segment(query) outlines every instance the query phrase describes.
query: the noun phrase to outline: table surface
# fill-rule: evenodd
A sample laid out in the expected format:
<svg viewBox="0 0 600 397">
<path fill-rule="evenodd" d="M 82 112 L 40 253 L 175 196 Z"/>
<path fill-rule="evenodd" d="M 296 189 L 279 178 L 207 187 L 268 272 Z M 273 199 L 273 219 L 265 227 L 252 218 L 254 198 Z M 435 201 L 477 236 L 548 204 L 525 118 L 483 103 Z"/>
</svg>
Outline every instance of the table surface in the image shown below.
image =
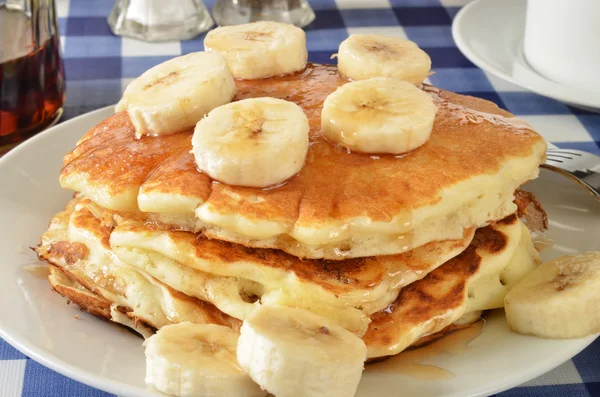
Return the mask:
<svg viewBox="0 0 600 397">
<path fill-rule="evenodd" d="M 589 113 L 532 93 L 487 74 L 468 61 L 456 47 L 451 36 L 452 19 L 466 0 L 308 0 L 316 12 L 316 20 L 306 29 L 309 61 L 327 63 L 341 41 L 355 33 L 374 33 L 407 38 L 414 41 L 430 55 L 435 74 L 430 77 L 430 83 L 444 89 L 488 99 L 527 121 L 548 140 L 560 147 L 580 149 L 600 154 L 600 114 Z M 106 18 L 113 4 L 112 0 L 56 0 L 67 81 L 67 95 L 63 120 L 118 102 L 125 85 L 148 68 L 180 54 L 203 50 L 203 35 L 190 41 L 151 44 L 112 35 L 106 22 Z M 0 340 L 0 397 L 87 396 L 112 396 L 60 375 L 31 360 Z M 539 397 L 543 396 L 580 397 L 600 396 L 600 339 L 576 357 L 543 376 L 498 395 L 504 397 Z M 209 9 L 213 4 L 213 0 L 205 2 Z"/>
</svg>

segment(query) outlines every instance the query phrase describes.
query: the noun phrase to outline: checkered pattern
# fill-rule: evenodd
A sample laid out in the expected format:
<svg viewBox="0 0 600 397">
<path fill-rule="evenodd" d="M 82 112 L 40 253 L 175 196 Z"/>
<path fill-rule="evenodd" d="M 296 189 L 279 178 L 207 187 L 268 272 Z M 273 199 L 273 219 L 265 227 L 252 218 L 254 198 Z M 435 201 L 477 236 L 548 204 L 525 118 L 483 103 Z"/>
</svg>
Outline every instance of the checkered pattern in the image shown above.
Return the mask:
<svg viewBox="0 0 600 397">
<path fill-rule="evenodd" d="M 309 0 L 316 13 L 316 20 L 306 29 L 310 62 L 329 62 L 331 54 L 336 52 L 338 44 L 352 33 L 377 33 L 411 39 L 416 42 L 431 56 L 435 73 L 430 78 L 432 84 L 456 92 L 481 97 L 492 101 L 527 121 L 550 141 L 561 147 L 580 149 L 600 154 L 600 114 L 590 113 L 532 93 L 494 77 L 477 68 L 464 57 L 455 46 L 451 36 L 451 23 L 458 10 L 467 0 Z M 65 119 L 117 102 L 124 87 L 145 70 L 174 56 L 203 49 L 203 35 L 191 41 L 151 44 L 112 35 L 105 21 L 113 2 L 109 0 L 56 0 L 67 79 L 67 97 L 65 105 Z M 59 375 L 24 356 L 0 339 L 0 397 L 84 396 L 89 397 L 110 395 Z M 582 353 L 553 371 L 521 386 L 497 395 L 503 397 L 539 397 L 543 396 L 574 397 L 600 396 L 600 339 Z M 206 5 L 211 8 L 215 0 L 207 0 Z"/>
<path fill-rule="evenodd" d="M 430 55 L 435 73 L 430 78 L 432 84 L 455 92 L 473 95 L 490 100 L 527 121 L 550 141 L 561 147 L 581 149 L 600 154 L 600 115 L 584 111 L 532 93 L 490 75 L 477 68 L 460 53 L 451 37 L 451 20 L 465 0 L 309 0 L 316 13 L 316 20 L 306 29 L 309 59 L 314 62 L 328 62 L 342 40 L 355 33 L 377 33 L 406 38 L 414 41 Z M 105 20 L 113 4 L 110 0 L 57 0 L 67 80 L 67 97 L 65 107 L 65 119 L 117 102 L 124 87 L 148 68 L 177 55 L 202 50 L 204 35 L 188 41 L 151 44 L 112 35 Z M 206 0 L 206 6 L 212 7 L 214 0 Z"/>
</svg>

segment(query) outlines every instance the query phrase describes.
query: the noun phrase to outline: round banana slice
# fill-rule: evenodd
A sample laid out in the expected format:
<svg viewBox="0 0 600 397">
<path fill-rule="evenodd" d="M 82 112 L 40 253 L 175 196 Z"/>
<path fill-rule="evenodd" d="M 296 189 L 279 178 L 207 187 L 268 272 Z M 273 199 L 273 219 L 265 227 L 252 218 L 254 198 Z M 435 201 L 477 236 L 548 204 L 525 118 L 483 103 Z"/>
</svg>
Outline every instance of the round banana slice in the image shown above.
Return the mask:
<svg viewBox="0 0 600 397">
<path fill-rule="evenodd" d="M 541 265 L 533 271 L 516 285 L 505 297 L 505 310 L 508 322 L 512 329 L 523 334 L 530 334 L 545 338 L 577 338 L 600 332 L 600 313 L 598 309 L 600 305 L 600 252 L 588 252 L 581 254 L 564 256 Z"/>
<path fill-rule="evenodd" d="M 215 53 L 197 52 L 171 59 L 148 70 L 128 85 L 116 110 L 126 110 L 135 128 L 137 137 L 144 135 L 154 136 L 172 133 L 191 128 L 206 114 L 211 110 L 216 107 L 230 102 L 236 93 L 235 83 L 226 61 L 221 55 Z"/>
<path fill-rule="evenodd" d="M 194 324 L 186 322 L 161 328 L 157 333 L 145 341 L 146 369 L 146 383 L 167 394 L 180 397 L 214 396 L 255 397 L 262 397 L 266 395 L 238 365 L 236 357 L 236 351 L 239 334 L 228 327 L 209 324 Z"/>
<path fill-rule="evenodd" d="M 308 148 L 308 137 L 309 127 L 308 120 L 302 109 L 294 103 L 279 99 L 266 97 L 241 100 L 216 108 L 197 124 L 192 138 L 193 152 L 198 168 L 214 179 L 230 185 L 265 187 L 281 183 L 299 172 L 304 164 Z"/>
<path fill-rule="evenodd" d="M 306 310 L 281 306 L 260 306 L 243 323 L 237 349 L 237 360 L 254 381 L 270 393 L 278 397 L 295 397 L 300 396 L 323 397 L 353 397 L 361 379 L 366 353 L 366 347 L 362 339 L 332 322 Z"/>
<path fill-rule="evenodd" d="M 414 43 L 408 40 L 371 34 L 354 34 L 340 44 L 337 56 L 338 60 L 338 68 L 341 74 L 353 80 L 362 80 L 374 77 L 392 77 L 407 81 L 416 86 L 420 85 L 430 72 L 431 62 L 429 56 Z"/>
<path fill-rule="evenodd" d="M 321 117 L 321 133 L 330 142 L 340 144 L 356 152 L 371 153 L 386 153 L 399 154 L 413 150 L 424 144 L 430 137 L 437 109 L 431 96 L 407 82 L 391 78 L 380 77 L 371 79 L 352 82 L 345 84 L 329 95 L 324 102 Z"/>
<path fill-rule="evenodd" d="M 275 22 L 264 21 L 240 25 L 219 27 L 209 32 L 204 41 L 205 51 L 215 51 L 224 55 L 235 78 L 244 79 L 255 79 L 297 72 L 305 68 L 308 56 L 306 45 L 306 37 L 303 30 L 293 25 Z"/>
</svg>

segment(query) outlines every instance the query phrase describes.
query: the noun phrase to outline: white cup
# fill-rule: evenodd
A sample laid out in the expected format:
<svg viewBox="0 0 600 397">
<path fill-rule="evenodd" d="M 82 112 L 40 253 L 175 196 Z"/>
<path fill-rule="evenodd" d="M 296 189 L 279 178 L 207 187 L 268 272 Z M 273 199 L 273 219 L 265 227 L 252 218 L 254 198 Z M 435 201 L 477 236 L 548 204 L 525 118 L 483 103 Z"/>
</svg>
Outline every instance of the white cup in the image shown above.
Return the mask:
<svg viewBox="0 0 600 397">
<path fill-rule="evenodd" d="M 597 92 L 600 96 L 600 0 L 528 0 L 524 41 L 524 54 L 527 61 L 533 69 L 547 78 L 563 85 L 588 91 Z"/>
</svg>

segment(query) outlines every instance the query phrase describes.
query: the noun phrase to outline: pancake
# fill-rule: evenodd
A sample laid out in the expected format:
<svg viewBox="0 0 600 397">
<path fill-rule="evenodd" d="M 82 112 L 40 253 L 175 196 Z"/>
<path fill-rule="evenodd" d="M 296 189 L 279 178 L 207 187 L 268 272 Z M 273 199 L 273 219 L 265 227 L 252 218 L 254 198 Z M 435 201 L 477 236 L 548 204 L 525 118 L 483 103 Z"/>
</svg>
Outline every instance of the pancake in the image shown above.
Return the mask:
<svg viewBox="0 0 600 397">
<path fill-rule="evenodd" d="M 57 291 L 92 313 L 135 328 L 142 334 L 165 325 L 184 321 L 223 324 L 237 329 L 256 301 L 302 307 L 330 318 L 364 338 L 369 347 L 369 358 L 375 358 L 395 354 L 418 341 L 421 337 L 438 332 L 455 323 L 459 325 L 474 321 L 485 310 L 497 307 L 510 287 L 536 266 L 539 259 L 533 247 L 529 231 L 515 215 L 476 231 L 474 238 L 451 249 L 438 242 L 438 248 L 399 255 L 397 263 L 387 257 L 356 260 L 363 267 L 335 266 L 347 261 L 303 261 L 279 251 L 255 250 L 184 232 L 157 229 L 130 219 L 114 227 L 103 225 L 100 217 L 96 216 L 97 207 L 84 197 L 78 197 L 54 218 L 38 249 L 39 256 L 58 268 L 72 281 L 52 281 Z M 378 292 L 377 282 L 387 285 L 372 271 L 391 263 L 396 263 L 395 291 L 372 307 L 367 304 Z M 362 308 L 352 298 L 355 291 L 363 300 Z M 433 266 L 425 260 L 434 257 L 433 263 L 444 262 L 441 266 Z M 490 288 L 490 280 L 495 280 L 502 288 Z M 364 273 L 359 269 L 372 269 Z"/>
<path fill-rule="evenodd" d="M 519 222 L 521 231 L 515 230 L 508 242 L 504 236 L 499 235 L 495 229 L 493 233 L 487 228 L 480 229 L 472 244 L 478 246 L 485 245 L 487 253 L 481 254 L 485 256 L 492 252 L 495 259 L 480 269 L 476 281 L 469 285 L 466 313 L 504 308 L 504 297 L 514 286 L 541 263 L 538 251 L 535 248 L 529 230 L 524 223 Z M 515 221 L 516 215 L 506 218 L 498 223 L 509 223 Z M 519 246 L 513 249 L 510 245 L 513 241 L 518 241 Z M 489 237 L 481 234 L 490 233 Z"/>
<path fill-rule="evenodd" d="M 49 268 L 49 274 L 48 278 L 53 288 L 61 295 L 69 298 L 69 302 L 75 303 L 82 309 L 98 317 L 110 319 L 111 315 L 111 302 L 92 292 L 85 287 L 58 267 L 51 265 Z"/>
<path fill-rule="evenodd" d="M 68 299 L 68 302 L 72 302 L 78 305 L 81 309 L 90 313 L 102 319 L 111 320 L 124 326 L 147 338 L 154 334 L 157 329 L 146 324 L 143 320 L 138 317 L 133 315 L 131 311 L 113 304 L 97 294 L 94 294 L 66 272 L 55 266 L 50 266 L 50 271 L 49 280 L 55 291 Z"/>
<path fill-rule="evenodd" d="M 400 156 L 351 153 L 324 140 L 320 133 L 320 114 L 322 103 L 326 96 L 347 81 L 338 74 L 335 66 L 310 64 L 298 74 L 255 80 L 238 81 L 237 99 L 270 96 L 293 101 L 304 109 L 310 121 L 310 146 L 305 165 L 300 173 L 279 186 L 263 189 L 236 187 L 216 182 L 196 169 L 191 150 L 191 130 L 165 136 L 135 139 L 133 127 L 126 112 L 115 114 L 88 132 L 65 158 L 60 178 L 62 186 L 82 193 L 102 207 L 176 228 L 197 232 L 202 230 L 208 237 L 259 248 L 281 249 L 297 257 L 339 259 L 403 253 L 430 242 L 462 238 L 465 229 L 480 227 L 514 213 L 513 193 L 520 185 L 537 176 L 539 165 L 544 162 L 546 145 L 539 135 L 490 102 L 446 92 L 425 85 L 424 90 L 434 97 L 438 110 L 431 137 L 426 144 L 410 153 Z"/>
<path fill-rule="evenodd" d="M 533 247 L 528 229 L 514 215 L 501 222 L 477 230 L 471 245 L 463 252 L 426 276 L 402 289 L 398 297 L 388 308 L 371 316 L 372 321 L 367 332 L 363 337 L 368 349 L 367 358 L 375 358 L 395 355 L 417 342 L 423 336 L 433 334 L 466 317 L 468 322 L 478 319 L 481 311 L 499 307 L 497 302 L 503 302 L 506 291 L 539 264 L 539 256 Z M 485 289 L 489 284 L 489 278 L 506 281 L 506 289 Z"/>
<path fill-rule="evenodd" d="M 85 244 L 75 258 L 68 258 L 70 272 L 83 273 L 87 279 L 99 282 L 98 269 L 105 269 L 107 258 L 102 256 L 84 255 L 88 246 L 103 252 L 107 250 L 123 265 L 130 265 L 140 273 L 187 295 L 213 304 L 224 313 L 242 320 L 253 311 L 255 301 L 302 307 L 337 321 L 346 328 L 360 335 L 367 331 L 369 315 L 385 308 L 395 299 L 400 289 L 425 275 L 465 249 L 473 239 L 474 230 L 466 230 L 462 239 L 429 243 L 405 254 L 367 258 L 359 258 L 340 261 L 314 260 L 302 260 L 278 250 L 254 249 L 217 240 L 212 240 L 189 232 L 160 229 L 133 219 L 120 218 L 119 224 L 108 226 L 103 223 L 106 211 L 81 195 L 72 201 L 64 212 L 58 215 L 52 223 L 65 230 L 59 233 L 55 227 L 42 238 L 42 250 L 54 253 L 63 245 Z M 87 263 L 79 261 L 85 256 Z"/>
<path fill-rule="evenodd" d="M 71 302 L 75 303 L 80 306 L 82 310 L 89 312 L 99 318 L 117 323 L 135 332 L 146 339 L 153 335 L 156 331 L 156 329 L 144 323 L 142 319 L 135 317 L 132 318 L 130 313 L 124 312 L 120 310 L 109 302 L 88 290 L 82 285 L 59 268 L 54 266 L 50 266 L 50 274 L 49 279 L 54 289 Z M 457 330 L 462 329 L 471 324 L 477 321 L 481 318 L 481 312 L 474 316 L 466 315 L 458 321 L 435 333 L 424 336 L 414 343 L 410 348 L 420 347 L 443 337 Z M 380 359 L 381 358 L 375 358 L 368 361 L 367 364 Z M 234 329 L 238 330 L 236 326 Z"/>
<path fill-rule="evenodd" d="M 240 322 L 221 312 L 211 304 L 188 296 L 171 288 L 146 274 L 123 263 L 110 251 L 109 241 L 110 229 L 101 226 L 95 217 L 87 210 L 75 211 L 76 201 L 71 201 L 65 210 L 54 217 L 37 250 L 39 257 L 52 265 L 60 268 L 74 283 L 61 282 L 58 275 L 55 271 L 50 279 L 52 284 L 61 285 L 62 289 L 57 289 L 58 292 L 72 297 L 73 301 L 94 314 L 104 317 L 113 306 L 120 309 L 133 319 L 141 319 L 147 326 L 158 329 L 165 325 L 187 321 L 198 323 L 214 323 L 233 327 Z M 84 292 L 87 290 L 94 294 L 96 299 Z"/>
</svg>

